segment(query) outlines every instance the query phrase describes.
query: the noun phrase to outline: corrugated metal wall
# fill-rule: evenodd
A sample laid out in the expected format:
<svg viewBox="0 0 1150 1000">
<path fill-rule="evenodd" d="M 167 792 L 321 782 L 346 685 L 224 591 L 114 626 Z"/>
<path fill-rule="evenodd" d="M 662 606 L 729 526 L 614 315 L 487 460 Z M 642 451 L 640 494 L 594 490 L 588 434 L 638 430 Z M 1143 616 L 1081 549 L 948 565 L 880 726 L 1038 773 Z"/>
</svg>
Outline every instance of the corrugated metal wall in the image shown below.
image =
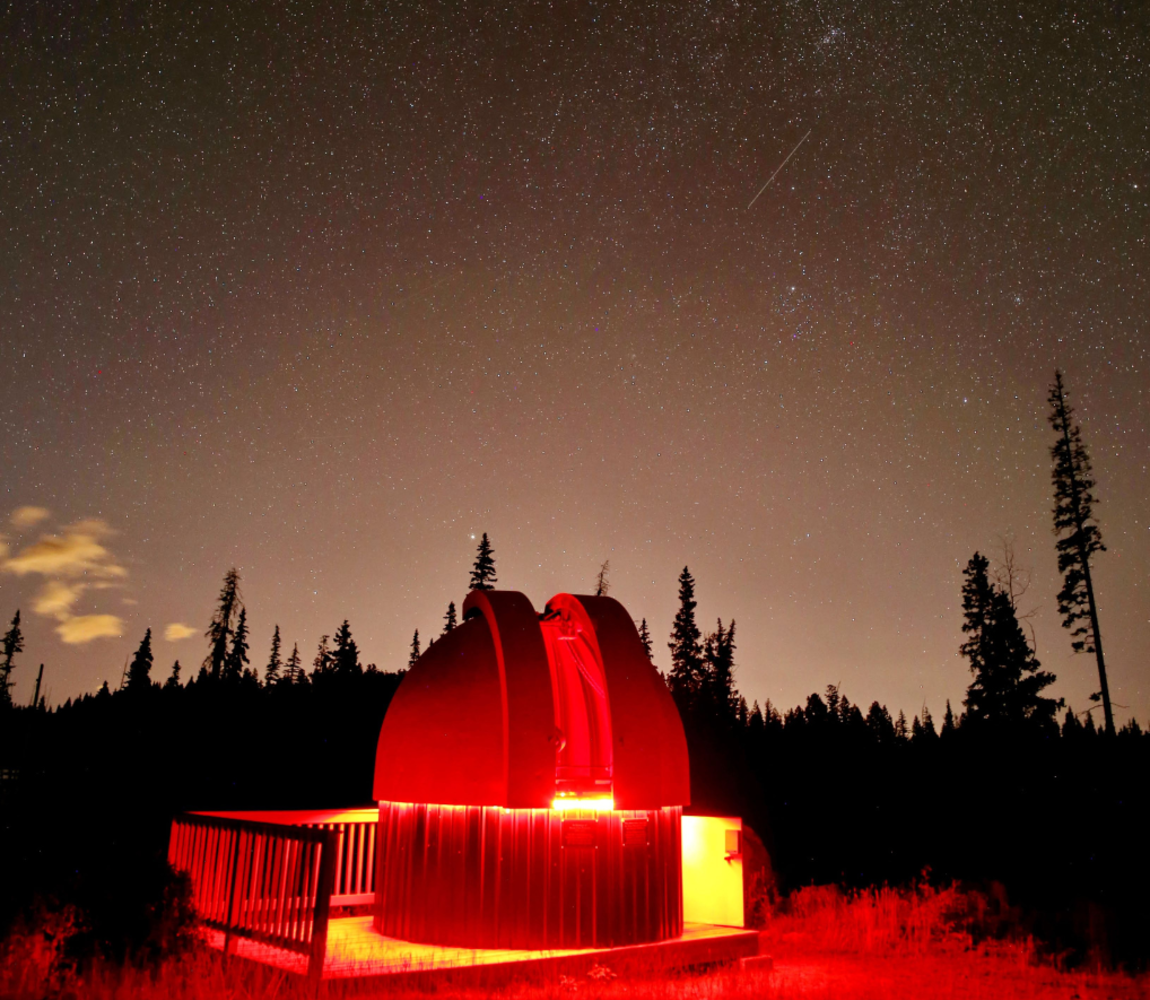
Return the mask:
<svg viewBox="0 0 1150 1000">
<path fill-rule="evenodd" d="M 379 809 L 376 928 L 386 936 L 427 943 L 486 948 L 567 948 L 612 946 L 670 938 L 682 933 L 681 807 L 645 811 L 579 812 L 382 802 Z"/>
</svg>

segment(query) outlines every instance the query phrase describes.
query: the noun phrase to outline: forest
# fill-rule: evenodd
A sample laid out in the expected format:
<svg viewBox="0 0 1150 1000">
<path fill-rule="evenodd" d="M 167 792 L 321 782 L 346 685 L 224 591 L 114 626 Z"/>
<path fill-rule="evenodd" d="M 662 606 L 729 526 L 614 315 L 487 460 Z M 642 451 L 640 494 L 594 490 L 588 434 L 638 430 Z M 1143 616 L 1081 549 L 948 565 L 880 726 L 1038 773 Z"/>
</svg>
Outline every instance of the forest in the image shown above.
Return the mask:
<svg viewBox="0 0 1150 1000">
<path fill-rule="evenodd" d="M 1056 395 L 1053 420 L 1064 444 L 1061 487 L 1055 446 L 1056 520 L 1066 510 L 1059 560 L 1067 583 L 1058 601 L 1076 648 L 1098 659 L 1101 689 L 1093 706 L 1080 714 L 1047 693 L 1055 677 L 1041 668 L 1019 614 L 1009 552 L 997 566 L 976 551 L 962 574 L 963 655 L 972 677 L 961 707 L 946 706 L 940 723 L 924 708 L 910 720 L 875 701 L 865 708 L 834 686 L 790 708 L 747 702 L 737 689 L 736 622 L 719 620 L 708 633 L 697 622 L 695 580 L 686 566 L 678 578 L 679 604 L 668 643 L 669 665 L 663 675 L 684 721 L 691 763 L 692 811 L 741 815 L 765 843 L 770 861 L 756 885 L 756 920 L 800 886 L 833 884 L 846 888 L 953 882 L 979 887 L 996 906 L 986 919 L 998 932 L 1031 934 L 1055 955 L 1098 957 L 1135 968 L 1146 965 L 1150 930 L 1145 905 L 1150 883 L 1143 819 L 1150 814 L 1150 738 L 1133 718 L 1117 729 L 1110 713 L 1088 559 L 1102 544 L 1090 511 L 1092 482 L 1087 458 L 1068 416 L 1059 427 Z M 369 804 L 378 730 L 405 672 L 363 663 L 347 619 L 322 638 L 308 667 L 295 646 L 286 656 L 277 624 L 263 666 L 254 666 L 239 572 L 227 571 L 205 637 L 206 657 L 186 682 L 179 662 L 157 672 L 148 629 L 115 691 L 108 686 L 51 708 L 37 695 L 28 706 L 12 704 L 10 679 L 24 645 L 17 611 L 0 643 L 0 851 L 6 871 L 0 896 L 0 929 L 68 907 L 81 916 L 73 947 L 117 955 L 165 949 L 188 920 L 185 886 L 164 860 L 171 817 L 183 810 L 346 807 Z M 497 582 L 493 545 L 483 534 L 468 584 L 471 589 L 493 589 Z M 636 627 L 652 661 L 660 662 L 645 618 Z M 444 611 L 443 634 L 458 624 L 453 602 Z M 408 666 L 421 654 L 419 633 L 414 634 Z M 605 563 L 595 592 L 610 590 Z"/>
</svg>

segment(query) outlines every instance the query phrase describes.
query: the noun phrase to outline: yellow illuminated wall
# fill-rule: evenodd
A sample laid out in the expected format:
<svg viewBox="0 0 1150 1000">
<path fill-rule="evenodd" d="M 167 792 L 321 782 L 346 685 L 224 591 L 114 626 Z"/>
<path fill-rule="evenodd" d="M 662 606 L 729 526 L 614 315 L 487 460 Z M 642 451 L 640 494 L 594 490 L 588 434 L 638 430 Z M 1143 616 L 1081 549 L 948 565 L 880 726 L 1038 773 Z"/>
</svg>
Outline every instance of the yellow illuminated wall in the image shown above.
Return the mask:
<svg viewBox="0 0 1150 1000">
<path fill-rule="evenodd" d="M 684 922 L 744 927 L 742 847 L 742 818 L 683 815 L 682 820 L 682 857 Z"/>
</svg>

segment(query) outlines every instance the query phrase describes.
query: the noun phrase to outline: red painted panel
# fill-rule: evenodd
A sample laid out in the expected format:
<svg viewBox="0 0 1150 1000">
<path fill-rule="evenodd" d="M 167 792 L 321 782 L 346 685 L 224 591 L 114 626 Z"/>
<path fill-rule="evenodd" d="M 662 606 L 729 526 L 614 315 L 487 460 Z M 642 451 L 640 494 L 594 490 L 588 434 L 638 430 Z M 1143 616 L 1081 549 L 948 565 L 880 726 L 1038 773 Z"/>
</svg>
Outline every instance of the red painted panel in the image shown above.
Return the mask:
<svg viewBox="0 0 1150 1000">
<path fill-rule="evenodd" d="M 613 781 L 615 806 L 620 809 L 649 809 L 669 805 L 687 805 L 690 801 L 689 768 L 685 735 L 679 713 L 662 678 L 646 654 L 629 612 L 614 598 L 560 594 L 548 601 L 551 607 L 579 605 L 596 633 L 609 693 L 613 742 Z"/>
<path fill-rule="evenodd" d="M 468 620 L 432 645 L 407 675 L 390 704 L 378 742 L 373 793 L 376 800 L 417 800 L 479 805 L 506 802 L 505 743 L 502 718 L 500 670 L 490 631 L 483 618 Z"/>
<path fill-rule="evenodd" d="M 378 801 L 405 801 L 516 808 L 549 808 L 558 794 L 613 799 L 617 808 L 646 810 L 689 803 L 689 774 L 683 726 L 665 684 L 647 657 L 628 612 L 614 599 L 555 595 L 543 616 L 537 616 L 526 596 L 508 591 L 475 592 L 464 603 L 465 622 L 428 649 L 406 676 L 386 714 L 377 749 L 374 796 Z"/>
<path fill-rule="evenodd" d="M 506 787 L 506 798 L 487 801 L 514 808 L 549 807 L 554 796 L 555 766 L 555 746 L 552 740 L 552 694 L 547 656 L 534 607 L 523 594 L 513 591 L 476 591 L 471 592 L 463 603 L 462 613 L 465 620 L 482 613 L 493 637 L 502 684 Z M 424 796 L 416 801 L 453 801 Z"/>
<path fill-rule="evenodd" d="M 540 629 L 544 639 L 550 664 L 555 726 L 553 737 L 556 747 L 556 792 L 559 796 L 612 797 L 613 747 L 609 693 L 599 646 L 594 630 L 578 602 L 560 595 L 547 605 L 540 621 Z"/>
<path fill-rule="evenodd" d="M 380 806 L 376 928 L 387 936 L 425 943 L 483 948 L 549 948 L 602 947 L 666 939 L 682 933 L 680 809 L 675 807 L 643 812 L 561 813 L 553 810 L 386 803 Z M 645 823 L 646 837 L 624 836 L 627 824 Z"/>
</svg>

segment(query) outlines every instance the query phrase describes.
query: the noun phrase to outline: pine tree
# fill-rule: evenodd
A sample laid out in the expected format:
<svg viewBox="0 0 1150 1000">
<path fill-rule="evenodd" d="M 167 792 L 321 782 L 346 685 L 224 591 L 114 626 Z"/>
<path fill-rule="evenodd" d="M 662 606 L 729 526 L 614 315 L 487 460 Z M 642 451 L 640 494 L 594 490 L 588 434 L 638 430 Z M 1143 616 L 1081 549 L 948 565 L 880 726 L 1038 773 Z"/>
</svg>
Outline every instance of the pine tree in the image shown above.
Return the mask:
<svg viewBox="0 0 1150 1000">
<path fill-rule="evenodd" d="M 470 579 L 470 590 L 494 590 L 494 584 L 498 582 L 495 572 L 495 563 L 492 546 L 485 531 L 477 548 L 477 553 Z"/>
<path fill-rule="evenodd" d="M 910 735 L 908 724 L 904 712 L 900 710 L 899 715 L 894 727 L 895 737 L 900 741 L 906 741 Z"/>
<path fill-rule="evenodd" d="M 836 722 L 840 721 L 840 711 L 842 700 L 838 685 L 832 685 L 828 684 L 826 690 L 826 695 L 825 699 L 828 710 L 831 717 L 831 721 Z"/>
<path fill-rule="evenodd" d="M 695 614 L 697 603 L 694 598 L 695 582 L 686 565 L 679 577 L 679 592 L 680 606 L 674 620 L 669 647 L 672 660 L 669 677 L 669 685 L 681 708 L 693 708 L 702 687 L 703 675 L 703 652 L 700 641 L 701 633 L 696 623 Z"/>
<path fill-rule="evenodd" d="M 1061 733 L 1064 738 L 1073 738 L 1081 735 L 1083 729 L 1083 725 L 1072 708 L 1068 707 L 1065 714 Z"/>
<path fill-rule="evenodd" d="M 444 627 L 442 633 L 445 636 L 457 626 L 457 616 L 456 607 L 453 601 L 448 604 L 447 611 L 444 616 Z"/>
<path fill-rule="evenodd" d="M 269 660 L 265 668 L 264 685 L 270 687 L 279 682 L 282 664 L 280 652 L 281 648 L 281 638 L 279 626 L 275 624 L 270 651 Z"/>
<path fill-rule="evenodd" d="M 0 655 L 3 659 L 0 663 L 0 706 L 8 706 L 12 704 L 11 690 L 13 683 L 10 678 L 14 665 L 13 661 L 16 654 L 22 652 L 24 648 L 24 638 L 20 627 L 21 617 L 17 608 L 8 630 L 0 641 Z"/>
<path fill-rule="evenodd" d="M 643 618 L 638 629 L 638 634 L 649 660 L 653 662 L 653 643 L 649 628 L 645 618 Z"/>
<path fill-rule="evenodd" d="M 608 576 L 610 567 L 609 560 L 603 562 L 597 575 L 596 588 L 594 596 L 600 597 L 608 594 L 610 587 Z"/>
<path fill-rule="evenodd" d="M 701 681 L 703 699 L 716 719 L 727 725 L 734 721 L 738 697 L 734 684 L 734 620 L 726 629 L 718 618 L 716 631 L 706 637 L 703 648 L 703 672 Z"/>
<path fill-rule="evenodd" d="M 1049 725 L 1061 701 L 1044 697 L 1040 693 L 1055 680 L 1054 674 L 1043 671 L 1023 631 L 1008 592 L 989 580 L 987 559 L 976 552 L 964 570 L 963 602 L 964 614 L 963 632 L 969 637 L 960 647 L 960 653 L 968 659 L 973 676 L 965 701 L 967 720 L 974 725 L 991 725 L 1001 728 L 1016 728 L 1032 724 Z"/>
<path fill-rule="evenodd" d="M 938 736 L 932 715 L 928 707 L 924 703 L 922 714 L 922 726 L 923 736 L 929 740 Z"/>
<path fill-rule="evenodd" d="M 225 680 L 234 682 L 239 681 L 243 674 L 245 668 L 250 661 L 249 656 L 248 628 L 246 622 L 246 609 L 241 607 L 232 639 L 231 647 L 225 659 L 223 674 Z"/>
<path fill-rule="evenodd" d="M 302 678 L 303 672 L 301 664 L 301 659 L 298 648 L 298 643 L 294 643 L 292 652 L 285 663 L 284 670 L 284 682 L 288 684 L 296 684 L 300 682 Z"/>
<path fill-rule="evenodd" d="M 408 669 L 411 669 L 416 663 L 420 657 L 420 638 L 418 628 L 414 632 L 410 648 L 408 664 Z"/>
<path fill-rule="evenodd" d="M 1106 734 L 1114 736 L 1115 730 L 1091 570 L 1091 556 L 1106 550 L 1093 514 L 1095 481 L 1087 448 L 1082 440 L 1080 426 L 1072 422 L 1074 411 L 1067 401 L 1061 371 L 1057 369 L 1048 399 L 1051 406 L 1049 418 L 1057 439 L 1050 451 L 1053 462 L 1052 476 L 1055 504 L 1053 511 L 1059 569 L 1063 576 L 1063 586 L 1058 595 L 1059 612 L 1063 615 L 1063 626 L 1071 631 L 1073 651 L 1095 654 L 1101 690 L 1092 698 L 1102 701 Z"/>
<path fill-rule="evenodd" d="M 150 672 L 153 665 L 153 655 L 151 645 L 151 631 L 148 627 L 129 667 L 127 678 L 127 689 L 135 694 L 151 687 Z"/>
<path fill-rule="evenodd" d="M 893 742 L 896 736 L 895 727 L 889 712 L 887 708 L 874 700 L 868 711 L 865 721 L 872 738 L 878 743 L 883 745 Z"/>
<path fill-rule="evenodd" d="M 940 735 L 945 738 L 951 736 L 957 731 L 957 724 L 948 698 L 947 700 L 943 723 Z"/>
<path fill-rule="evenodd" d="M 213 680 L 220 678 L 228 653 L 228 643 L 232 633 L 232 624 L 236 615 L 242 607 L 242 597 L 239 587 L 240 578 L 237 570 L 233 566 L 225 575 L 218 601 L 217 607 L 205 636 L 209 642 L 209 653 L 203 662 L 208 674 Z"/>
<path fill-rule="evenodd" d="M 312 676 L 313 678 L 326 675 L 332 670 L 332 655 L 329 645 L 329 636 L 325 634 L 321 637 L 313 663 Z"/>
<path fill-rule="evenodd" d="M 758 736 L 762 734 L 764 727 L 764 715 L 756 699 L 753 703 L 748 720 L 748 729 L 754 736 Z"/>
<path fill-rule="evenodd" d="M 164 684 L 164 689 L 168 690 L 172 690 L 180 688 L 180 678 L 181 666 L 178 659 L 174 661 L 170 674 Z"/>
<path fill-rule="evenodd" d="M 358 676 L 362 674 L 362 666 L 359 661 L 357 646 L 351 635 L 349 624 L 346 618 L 337 630 L 334 638 L 335 648 L 332 654 L 332 664 L 337 675 L 346 677 L 353 676 Z"/>
</svg>

